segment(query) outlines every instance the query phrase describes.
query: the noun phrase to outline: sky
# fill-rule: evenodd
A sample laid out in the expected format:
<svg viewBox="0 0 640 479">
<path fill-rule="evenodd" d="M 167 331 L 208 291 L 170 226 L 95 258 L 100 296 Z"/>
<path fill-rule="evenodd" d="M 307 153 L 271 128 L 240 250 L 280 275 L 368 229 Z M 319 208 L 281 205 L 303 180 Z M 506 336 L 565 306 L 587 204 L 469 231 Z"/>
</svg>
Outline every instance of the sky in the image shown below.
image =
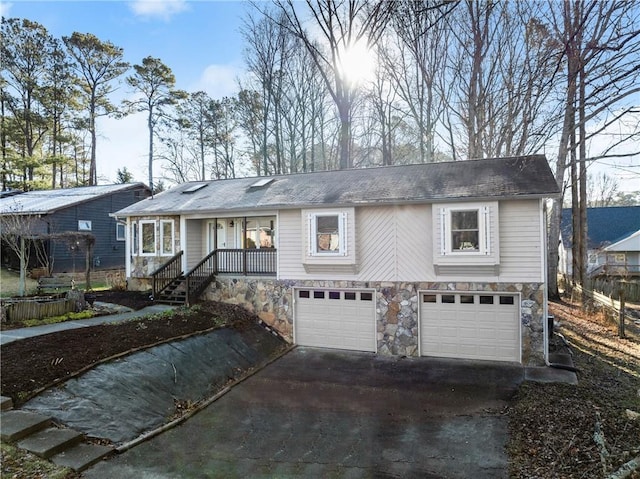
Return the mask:
<svg viewBox="0 0 640 479">
<path fill-rule="evenodd" d="M 0 0 L 0 15 L 9 18 L 13 17 L 24 18 L 40 23 L 55 37 L 70 36 L 73 32 L 92 33 L 101 40 L 110 42 L 124 50 L 124 60 L 132 64 L 140 64 L 147 55 L 158 58 L 173 71 L 176 78 L 176 87 L 189 92 L 204 90 L 215 100 L 238 92 L 238 80 L 244 75 L 243 42 L 240 30 L 245 16 L 252 7 L 244 0 L 188 0 L 77 1 L 55 0 L 42 1 L 20 0 Z M 145 113 L 139 113 L 119 120 L 102 117 L 98 119 L 97 166 L 99 184 L 115 183 L 118 169 L 126 168 L 134 175 L 134 180 L 148 183 L 148 133 Z M 592 170 L 604 171 L 618 180 L 622 191 L 640 191 L 640 155 L 623 160 L 609 160 L 596 165 Z M 124 75 L 122 83 L 111 99 L 115 103 L 132 94 L 130 88 L 124 84 Z M 160 174 L 158 165 L 154 165 L 154 183 Z M 616 164 L 624 168 L 610 168 L 610 164 Z M 640 148 L 640 142 L 636 142 L 634 149 Z M 551 152 L 547 152 L 550 157 L 556 156 Z M 604 135 L 597 143 L 606 139 Z"/>
<path fill-rule="evenodd" d="M 103 41 L 108 41 L 124 49 L 124 60 L 132 64 L 141 64 L 143 58 L 150 56 L 160 59 L 175 75 L 177 88 L 191 92 L 203 90 L 216 99 L 237 93 L 238 78 L 243 76 L 242 41 L 240 30 L 245 13 L 249 8 L 248 2 L 221 0 L 197 1 L 171 0 L 137 1 L 60 1 L 0 0 L 0 14 L 6 18 L 25 18 L 40 23 L 55 37 L 70 36 L 73 32 L 92 33 Z M 127 168 L 134 176 L 134 180 L 148 183 L 148 133 L 145 114 L 141 113 L 118 120 L 102 117 L 98 118 L 97 163 L 99 184 L 115 183 L 118 169 Z M 111 99 L 115 104 L 132 93 L 124 80 Z M 154 177 L 159 174 L 154 164 Z"/>
</svg>

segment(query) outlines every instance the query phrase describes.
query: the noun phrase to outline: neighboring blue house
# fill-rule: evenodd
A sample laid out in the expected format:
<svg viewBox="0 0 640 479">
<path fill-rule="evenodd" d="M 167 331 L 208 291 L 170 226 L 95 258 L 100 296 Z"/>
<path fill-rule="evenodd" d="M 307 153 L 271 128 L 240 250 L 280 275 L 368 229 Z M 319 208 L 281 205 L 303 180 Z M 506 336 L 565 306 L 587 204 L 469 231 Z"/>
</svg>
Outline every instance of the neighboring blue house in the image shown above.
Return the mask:
<svg viewBox="0 0 640 479">
<path fill-rule="evenodd" d="M 622 207 L 587 208 L 588 262 L 587 272 L 591 275 L 606 274 L 640 275 L 640 206 L 632 206 Z M 572 220 L 571 209 L 567 208 L 562 211 L 561 232 L 559 251 L 559 273 L 568 276 L 572 276 Z"/>
<path fill-rule="evenodd" d="M 151 196 L 150 188 L 141 183 L 127 183 L 62 189 L 30 191 L 0 198 L 0 218 L 15 217 L 29 218 L 31 234 L 52 235 L 75 232 L 92 234 L 96 239 L 92 249 L 92 269 L 117 269 L 125 267 L 125 229 L 123 224 L 118 222 L 109 214 Z M 85 252 L 82 245 L 70 244 L 70 239 L 59 236 L 54 239 L 46 239 L 44 245 L 50 273 L 81 272 L 85 270 Z M 18 257 L 3 243 L 2 248 L 2 266 L 19 269 Z M 45 266 L 31 253 L 29 269 Z"/>
</svg>

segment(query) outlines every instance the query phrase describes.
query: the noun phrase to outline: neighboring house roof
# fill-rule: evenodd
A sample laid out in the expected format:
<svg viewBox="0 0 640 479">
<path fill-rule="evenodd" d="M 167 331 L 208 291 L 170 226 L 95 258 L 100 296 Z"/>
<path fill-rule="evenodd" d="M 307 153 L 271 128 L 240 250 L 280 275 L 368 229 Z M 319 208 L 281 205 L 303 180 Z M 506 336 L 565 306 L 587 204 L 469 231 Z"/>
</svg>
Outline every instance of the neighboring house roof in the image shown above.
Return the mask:
<svg viewBox="0 0 640 479">
<path fill-rule="evenodd" d="M 0 191 L 0 198 L 2 198 L 12 196 L 23 193 L 23 191 L 22 190 L 14 189 L 7 189 L 9 190 Z"/>
<path fill-rule="evenodd" d="M 0 215 L 16 214 L 33 215 L 39 215 L 50 214 L 56 211 L 99 198 L 99 197 L 128 190 L 142 187 L 147 188 L 143 183 L 122 183 L 124 184 L 103 185 L 63 189 L 41 190 L 25 192 L 18 195 L 0 198 Z"/>
<path fill-rule="evenodd" d="M 116 216 L 132 216 L 154 214 L 183 214 L 241 210 L 267 210 L 306 207 L 337 206 L 372 204 L 399 204 L 478 199 L 500 199 L 505 197 L 540 198 L 555 196 L 560 192 L 544 155 L 520 157 L 489 159 L 358 169 L 338 170 L 255 178 L 243 178 L 184 183 L 162 193 L 129 206 L 117 212 Z"/>
<path fill-rule="evenodd" d="M 604 248 L 604 251 L 613 252 L 617 251 L 621 252 L 640 251 L 640 229 L 639 231 L 634 232 L 614 243 Z"/>
<path fill-rule="evenodd" d="M 616 207 L 587 208 L 587 222 L 588 250 L 598 249 L 617 242 L 640 230 L 640 206 L 633 206 L 625 207 L 620 206 Z M 565 248 L 572 248 L 572 215 L 570 207 L 562 210 L 561 231 L 562 241 Z"/>
</svg>

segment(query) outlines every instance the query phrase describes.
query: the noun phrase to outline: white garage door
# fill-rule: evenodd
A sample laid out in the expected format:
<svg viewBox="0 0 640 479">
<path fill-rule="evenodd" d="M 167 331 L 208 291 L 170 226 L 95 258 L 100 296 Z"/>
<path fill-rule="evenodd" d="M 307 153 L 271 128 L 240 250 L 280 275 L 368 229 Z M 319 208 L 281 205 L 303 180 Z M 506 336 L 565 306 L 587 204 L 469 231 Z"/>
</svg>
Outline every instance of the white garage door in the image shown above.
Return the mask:
<svg viewBox="0 0 640 479">
<path fill-rule="evenodd" d="M 518 296 L 510 294 L 492 293 L 427 293 L 421 293 L 420 312 L 420 333 L 421 355 L 427 356 L 520 362 L 520 329 Z"/>
<path fill-rule="evenodd" d="M 294 324 L 295 341 L 298 345 L 376 352 L 375 315 L 375 296 L 373 291 L 347 290 L 295 289 L 296 298 Z"/>
</svg>

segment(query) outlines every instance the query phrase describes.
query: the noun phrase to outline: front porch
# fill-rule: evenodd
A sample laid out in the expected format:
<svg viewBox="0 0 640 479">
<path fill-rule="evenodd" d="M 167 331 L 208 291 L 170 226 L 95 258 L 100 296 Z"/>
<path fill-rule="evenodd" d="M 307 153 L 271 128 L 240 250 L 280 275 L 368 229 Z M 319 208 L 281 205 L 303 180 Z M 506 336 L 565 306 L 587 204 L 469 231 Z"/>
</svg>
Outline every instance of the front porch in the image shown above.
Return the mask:
<svg viewBox="0 0 640 479">
<path fill-rule="evenodd" d="M 184 259 L 183 250 L 151 274 L 152 280 L 152 293 L 154 298 L 166 302 L 185 304 L 189 304 L 200 296 L 211 282 L 219 275 L 266 276 L 277 276 L 277 250 L 273 248 L 253 248 L 251 249 L 221 249 L 213 250 L 185 274 L 183 269 Z"/>
</svg>

